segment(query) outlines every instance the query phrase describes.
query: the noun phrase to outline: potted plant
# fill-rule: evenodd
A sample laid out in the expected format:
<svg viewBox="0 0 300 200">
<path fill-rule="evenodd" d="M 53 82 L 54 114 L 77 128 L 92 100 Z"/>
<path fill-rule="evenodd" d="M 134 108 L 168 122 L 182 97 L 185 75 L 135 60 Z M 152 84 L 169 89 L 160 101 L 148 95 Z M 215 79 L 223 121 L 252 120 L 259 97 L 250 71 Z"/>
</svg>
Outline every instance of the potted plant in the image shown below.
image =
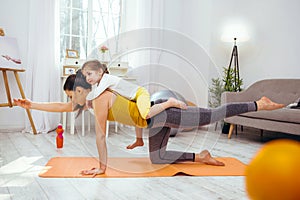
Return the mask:
<svg viewBox="0 0 300 200">
<path fill-rule="evenodd" d="M 241 87 L 243 84 L 243 80 L 236 74 L 240 73 L 233 68 L 225 68 L 224 66 L 223 71 L 223 76 L 222 80 L 221 78 L 212 79 L 212 85 L 209 89 L 210 95 L 211 97 L 209 101 L 209 106 L 215 108 L 213 107 L 217 107 L 221 105 L 221 94 L 226 91 L 233 92 L 241 91 Z M 222 133 L 228 134 L 230 125 L 224 121 L 222 129 Z"/>
<path fill-rule="evenodd" d="M 243 84 L 243 80 L 238 76 L 239 72 L 233 68 L 224 68 L 224 75 L 223 79 L 224 85 L 224 90 L 227 91 L 232 92 L 236 92 L 241 91 L 241 87 Z"/>
<path fill-rule="evenodd" d="M 225 91 L 224 88 L 224 84 L 221 78 L 215 78 L 217 79 L 212 78 L 212 85 L 209 89 L 210 94 L 209 107 L 214 108 L 215 108 L 221 105 L 221 94 Z"/>
</svg>

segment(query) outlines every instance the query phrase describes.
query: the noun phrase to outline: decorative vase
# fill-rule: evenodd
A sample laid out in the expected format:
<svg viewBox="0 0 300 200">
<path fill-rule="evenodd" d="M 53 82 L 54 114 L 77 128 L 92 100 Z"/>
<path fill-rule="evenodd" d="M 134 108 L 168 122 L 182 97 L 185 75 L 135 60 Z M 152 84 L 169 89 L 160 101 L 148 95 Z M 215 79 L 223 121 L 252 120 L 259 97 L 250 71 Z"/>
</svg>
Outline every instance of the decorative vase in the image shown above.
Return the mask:
<svg viewBox="0 0 300 200">
<path fill-rule="evenodd" d="M 102 56 L 101 61 L 105 61 L 106 57 L 106 55 L 105 55 L 108 50 L 109 50 L 107 46 L 104 45 L 100 47 L 99 50 L 102 54 Z"/>
</svg>

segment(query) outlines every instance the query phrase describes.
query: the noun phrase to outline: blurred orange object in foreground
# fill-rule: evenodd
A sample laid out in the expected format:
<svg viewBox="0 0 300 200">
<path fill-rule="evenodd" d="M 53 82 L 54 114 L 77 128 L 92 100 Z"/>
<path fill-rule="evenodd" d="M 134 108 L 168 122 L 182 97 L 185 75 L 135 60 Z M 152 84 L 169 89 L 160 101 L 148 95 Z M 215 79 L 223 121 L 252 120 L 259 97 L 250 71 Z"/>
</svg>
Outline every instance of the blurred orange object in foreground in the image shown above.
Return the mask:
<svg viewBox="0 0 300 200">
<path fill-rule="evenodd" d="M 284 139 L 280 139 L 269 142 L 261 148 L 247 167 L 245 172 L 246 178 L 246 190 L 250 198 L 254 200 L 300 200 L 300 143 L 296 141 L 292 140 Z"/>
</svg>

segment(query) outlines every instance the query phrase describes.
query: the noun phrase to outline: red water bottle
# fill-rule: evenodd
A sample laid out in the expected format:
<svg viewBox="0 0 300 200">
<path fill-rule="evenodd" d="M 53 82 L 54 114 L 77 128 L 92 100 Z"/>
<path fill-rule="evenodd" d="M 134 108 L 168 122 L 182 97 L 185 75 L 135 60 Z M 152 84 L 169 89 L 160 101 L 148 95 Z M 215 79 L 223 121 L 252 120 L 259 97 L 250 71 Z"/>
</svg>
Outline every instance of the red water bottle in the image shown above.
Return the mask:
<svg viewBox="0 0 300 200">
<path fill-rule="evenodd" d="M 57 148 L 63 148 L 63 142 L 64 138 L 63 137 L 64 129 L 63 129 L 61 124 L 59 124 L 56 130 L 57 135 L 56 138 L 56 142 Z"/>
</svg>

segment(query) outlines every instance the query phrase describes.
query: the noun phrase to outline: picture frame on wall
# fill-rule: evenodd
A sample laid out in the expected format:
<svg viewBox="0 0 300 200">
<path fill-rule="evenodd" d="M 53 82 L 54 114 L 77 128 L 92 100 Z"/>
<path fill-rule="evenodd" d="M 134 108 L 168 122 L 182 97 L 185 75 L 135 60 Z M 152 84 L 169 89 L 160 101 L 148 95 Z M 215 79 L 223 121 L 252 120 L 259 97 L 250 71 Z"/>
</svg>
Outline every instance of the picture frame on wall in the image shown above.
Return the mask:
<svg viewBox="0 0 300 200">
<path fill-rule="evenodd" d="M 79 55 L 77 50 L 67 49 L 66 50 L 66 58 L 79 58 Z"/>
<path fill-rule="evenodd" d="M 63 66 L 63 76 L 68 76 L 72 74 L 76 74 L 76 72 L 79 68 L 79 66 Z"/>
</svg>

